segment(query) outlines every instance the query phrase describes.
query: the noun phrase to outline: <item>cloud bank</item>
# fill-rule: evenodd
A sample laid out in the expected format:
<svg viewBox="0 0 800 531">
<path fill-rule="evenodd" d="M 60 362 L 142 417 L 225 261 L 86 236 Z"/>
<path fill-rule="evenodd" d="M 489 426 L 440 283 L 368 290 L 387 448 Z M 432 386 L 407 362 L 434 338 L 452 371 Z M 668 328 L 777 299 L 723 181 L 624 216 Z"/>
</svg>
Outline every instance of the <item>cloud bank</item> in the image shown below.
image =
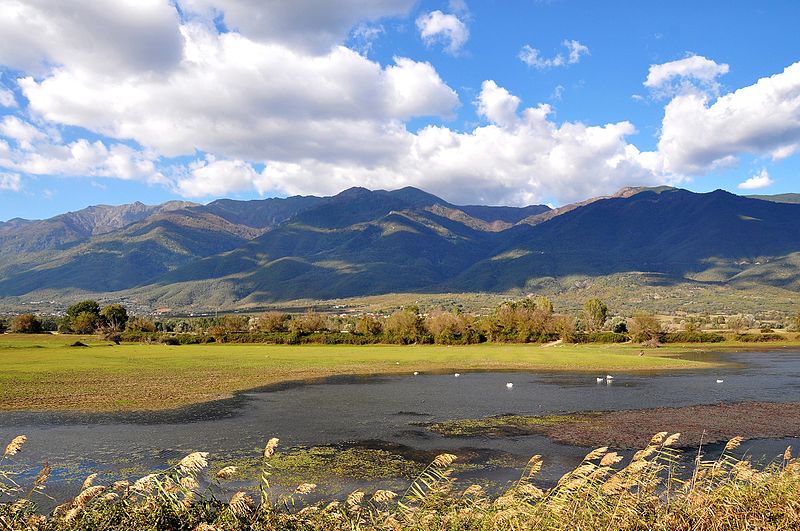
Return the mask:
<svg viewBox="0 0 800 531">
<path fill-rule="evenodd" d="M 115 10 L 89 0 L 71 2 L 0 0 L 0 63 L 20 73 L 13 79 L 4 75 L 0 104 L 10 110 L 0 122 L 0 189 L 20 190 L 31 175 L 128 179 L 160 184 L 185 197 L 202 198 L 254 191 L 262 195 L 335 193 L 354 184 L 374 188 L 421 187 L 455 202 L 519 204 L 574 201 L 627 186 L 681 182 L 734 163 L 745 152 L 778 160 L 794 154 L 800 146 L 800 62 L 744 88 L 720 95 L 719 79 L 730 67 L 697 55 L 650 67 L 644 85 L 658 98 L 667 98 L 656 151 L 642 151 L 630 140 L 637 128 L 627 120 L 601 124 L 556 120 L 550 105 L 525 103 L 487 74 L 474 101 L 464 101 L 430 62 L 398 55 L 383 65 L 344 45 L 350 35 L 380 40 L 379 24 L 393 17 L 412 21 L 423 40 L 456 55 L 469 39 L 463 3 L 451 6 L 452 14 L 435 11 L 415 16 L 412 0 L 333 0 L 323 3 L 246 0 L 115 0 Z M 590 50 L 576 40 L 564 40 L 564 52 L 548 59 L 530 45 L 519 56 L 537 70 L 577 64 Z M 472 106 L 480 122 L 459 128 L 452 120 L 463 106 Z M 24 96 L 25 105 L 18 105 L 15 93 Z"/>
</svg>

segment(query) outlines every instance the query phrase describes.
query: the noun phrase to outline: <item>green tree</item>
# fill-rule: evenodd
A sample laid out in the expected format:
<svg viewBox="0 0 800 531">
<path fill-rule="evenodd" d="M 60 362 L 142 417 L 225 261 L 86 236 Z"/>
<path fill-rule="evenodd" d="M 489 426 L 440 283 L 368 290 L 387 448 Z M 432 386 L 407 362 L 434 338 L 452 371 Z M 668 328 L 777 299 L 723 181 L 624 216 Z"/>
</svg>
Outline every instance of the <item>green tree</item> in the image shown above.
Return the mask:
<svg viewBox="0 0 800 531">
<path fill-rule="evenodd" d="M 622 316 L 616 316 L 610 320 L 610 328 L 612 332 L 617 333 L 628 333 L 627 322 Z"/>
<path fill-rule="evenodd" d="M 593 298 L 586 301 L 583 311 L 584 315 L 584 325 L 588 331 L 595 332 L 601 330 L 603 327 L 607 318 L 608 312 L 608 307 L 599 299 Z"/>
<path fill-rule="evenodd" d="M 700 319 L 696 317 L 686 317 L 683 324 L 683 328 L 685 332 L 692 333 L 700 332 L 702 328 L 702 323 Z"/>
<path fill-rule="evenodd" d="M 376 336 L 382 333 L 383 329 L 383 324 L 379 319 L 371 315 L 363 315 L 358 318 L 355 327 L 355 332 L 359 334 Z"/>
<path fill-rule="evenodd" d="M 247 332 L 249 328 L 249 320 L 247 316 L 241 315 L 226 315 L 223 319 L 222 325 L 225 331 L 231 333 L 240 333 Z"/>
<path fill-rule="evenodd" d="M 628 326 L 632 340 L 638 342 L 644 342 L 658 339 L 662 331 L 661 324 L 659 320 L 653 314 L 645 313 L 638 313 L 629 321 Z"/>
<path fill-rule="evenodd" d="M 74 318 L 82 313 L 87 312 L 93 314 L 97 317 L 101 316 L 100 315 L 100 305 L 95 301 L 90 299 L 81 301 L 71 306 L 67 310 L 67 316 Z"/>
<path fill-rule="evenodd" d="M 800 332 L 800 312 L 799 312 L 795 315 L 794 320 L 794 322 L 795 330 Z"/>
<path fill-rule="evenodd" d="M 564 343 L 571 343 L 575 341 L 576 335 L 576 321 L 574 317 L 570 315 L 563 315 L 557 317 L 554 321 L 554 327 L 560 338 Z"/>
<path fill-rule="evenodd" d="M 425 322 L 426 327 L 434 337 L 435 343 L 448 344 L 452 344 L 458 342 L 464 336 L 464 322 L 456 315 L 450 312 L 444 311 L 437 311 L 428 316 Z"/>
<path fill-rule="evenodd" d="M 548 315 L 552 315 L 554 310 L 552 301 L 550 301 L 547 297 L 543 296 L 539 296 L 535 298 L 535 308 L 540 311 Z"/>
<path fill-rule="evenodd" d="M 4 318 L 0 318 L 0 333 L 4 333 L 8 328 L 8 323 L 6 319 Z"/>
<path fill-rule="evenodd" d="M 308 309 L 305 314 L 293 317 L 289 323 L 288 327 L 290 332 L 302 334 L 308 334 L 316 332 L 325 331 L 328 329 L 328 319 L 323 315 Z"/>
<path fill-rule="evenodd" d="M 286 332 L 288 329 L 288 323 L 291 318 L 291 316 L 285 313 L 276 311 L 269 311 L 261 314 L 258 318 L 257 323 L 257 327 L 259 331 L 267 333 L 273 333 Z"/>
<path fill-rule="evenodd" d="M 726 319 L 726 327 L 730 330 L 738 334 L 742 332 L 747 326 L 746 319 L 741 315 L 736 315 L 730 316 Z"/>
<path fill-rule="evenodd" d="M 384 326 L 384 331 L 391 341 L 406 344 L 420 342 L 423 338 L 426 332 L 423 321 L 419 313 L 418 308 L 412 306 L 397 311 L 388 317 Z"/>
<path fill-rule="evenodd" d="M 129 318 L 127 311 L 121 304 L 112 304 L 102 308 L 100 315 L 105 325 L 109 328 L 111 332 L 119 332 L 123 330 Z"/>
<path fill-rule="evenodd" d="M 32 314 L 28 313 L 26 314 L 22 314 L 17 316 L 12 319 L 10 330 L 17 333 L 25 333 L 29 334 L 40 333 L 42 330 L 42 324 L 39 318 Z"/>
<path fill-rule="evenodd" d="M 84 311 L 71 319 L 71 328 L 74 333 L 79 334 L 90 334 L 95 332 L 100 322 L 96 314 L 86 311 Z"/>
</svg>

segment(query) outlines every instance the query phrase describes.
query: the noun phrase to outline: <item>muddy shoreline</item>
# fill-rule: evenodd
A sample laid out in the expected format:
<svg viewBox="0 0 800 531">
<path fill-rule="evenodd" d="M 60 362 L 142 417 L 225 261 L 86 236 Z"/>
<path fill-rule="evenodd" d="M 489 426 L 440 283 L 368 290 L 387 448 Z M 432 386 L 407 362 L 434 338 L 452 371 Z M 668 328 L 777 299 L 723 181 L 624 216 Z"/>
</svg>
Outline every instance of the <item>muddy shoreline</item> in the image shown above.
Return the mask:
<svg viewBox="0 0 800 531">
<path fill-rule="evenodd" d="M 800 403 L 741 402 L 703 405 L 597 412 L 584 412 L 554 416 L 531 416 L 507 415 L 425 424 L 428 429 L 447 437 L 509 437 L 529 435 L 543 435 L 556 442 L 578 446 L 596 446 L 605 445 L 625 449 L 642 448 L 656 432 L 681 433 L 680 447 L 691 447 L 725 441 L 736 435 L 749 439 L 800 437 Z"/>
</svg>

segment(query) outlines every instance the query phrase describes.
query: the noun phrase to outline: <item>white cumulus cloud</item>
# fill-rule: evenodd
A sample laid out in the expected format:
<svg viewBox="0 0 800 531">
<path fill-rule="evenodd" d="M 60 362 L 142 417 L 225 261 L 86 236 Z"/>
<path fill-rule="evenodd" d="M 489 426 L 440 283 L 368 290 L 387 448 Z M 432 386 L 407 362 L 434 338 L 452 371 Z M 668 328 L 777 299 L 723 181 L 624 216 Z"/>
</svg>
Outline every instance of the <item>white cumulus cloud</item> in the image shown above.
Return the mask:
<svg viewBox="0 0 800 531">
<path fill-rule="evenodd" d="M 564 40 L 561 45 L 566 47 L 568 53 L 566 57 L 561 54 L 557 54 L 551 58 L 542 57 L 540 50 L 532 47 L 527 44 L 523 46 L 518 55 L 519 59 L 529 66 L 539 69 L 545 69 L 578 63 L 582 55 L 587 55 L 590 53 L 588 47 L 575 40 Z"/>
<path fill-rule="evenodd" d="M 692 89 L 697 85 L 703 89 L 717 92 L 719 88 L 717 78 L 729 72 L 729 65 L 724 63 L 720 64 L 714 61 L 698 55 L 691 55 L 682 59 L 660 64 L 650 65 L 648 75 L 643 85 L 651 90 L 657 97 L 666 97 Z"/>
<path fill-rule="evenodd" d="M 444 44 L 445 50 L 449 53 L 453 54 L 457 53 L 469 38 L 469 31 L 465 23 L 460 20 L 456 15 L 450 14 L 446 14 L 438 10 L 421 15 L 416 21 L 417 27 L 424 42 L 429 45 L 440 43 Z"/>
<path fill-rule="evenodd" d="M 734 164 L 742 153 L 771 156 L 776 160 L 794 154 L 800 147 L 800 61 L 786 68 L 783 72 L 759 80 L 754 84 L 724 95 L 714 100 L 708 93 L 694 92 L 678 95 L 666 105 L 658 148 L 666 172 L 700 175 L 717 167 Z"/>
<path fill-rule="evenodd" d="M 29 150 L 33 149 L 33 142 L 43 140 L 47 138 L 46 134 L 33 125 L 13 115 L 6 115 L 0 123 L 0 135 L 16 141 L 20 148 L 24 150 Z"/>
<path fill-rule="evenodd" d="M 177 180 L 177 190 L 186 197 L 204 197 L 251 190 L 259 179 L 259 175 L 250 164 L 241 160 L 217 160 L 212 156 L 207 156 L 205 160 L 195 162 L 190 167 L 190 174 Z"/>
<path fill-rule="evenodd" d="M 737 185 L 739 189 L 748 190 L 752 190 L 766 188 L 775 183 L 770 177 L 768 172 L 766 169 L 762 169 L 760 173 L 751 177 Z"/>
<path fill-rule="evenodd" d="M 79 69 L 59 69 L 42 81 L 29 77 L 18 81 L 33 111 L 53 122 L 84 127 L 117 138 L 131 138 L 168 156 L 191 154 L 197 149 L 229 158 L 290 160 L 303 156 L 366 160 L 385 156 L 398 122 L 415 116 L 449 116 L 458 104 L 458 95 L 443 82 L 431 65 L 401 58 L 385 68 L 340 45 L 322 56 L 306 55 L 280 45 L 255 42 L 235 33 L 217 34 L 200 25 L 187 25 L 182 28 L 186 43 L 182 64 L 168 76 L 109 78 Z"/>
</svg>

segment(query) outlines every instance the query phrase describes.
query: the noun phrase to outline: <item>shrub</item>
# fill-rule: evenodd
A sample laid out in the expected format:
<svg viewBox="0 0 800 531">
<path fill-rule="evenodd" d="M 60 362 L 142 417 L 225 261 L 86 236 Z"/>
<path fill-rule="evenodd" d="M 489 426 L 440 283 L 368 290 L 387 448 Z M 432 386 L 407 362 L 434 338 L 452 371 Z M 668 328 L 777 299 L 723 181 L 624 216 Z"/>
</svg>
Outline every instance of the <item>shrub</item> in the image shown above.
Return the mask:
<svg viewBox="0 0 800 531">
<path fill-rule="evenodd" d="M 695 331 L 695 332 L 684 331 L 680 332 L 676 332 L 661 334 L 660 339 L 662 343 L 713 343 L 725 341 L 725 337 L 721 334 Z"/>
<path fill-rule="evenodd" d="M 363 315 L 365 316 L 360 316 L 356 322 L 355 331 L 358 334 L 373 336 L 377 336 L 381 334 L 383 330 L 383 323 L 377 318 L 370 315 Z"/>
<path fill-rule="evenodd" d="M 785 339 L 784 335 L 776 334 L 759 334 L 745 333 L 743 334 L 738 334 L 734 336 L 734 340 L 741 342 L 762 342 L 781 341 Z"/>
<path fill-rule="evenodd" d="M 286 332 L 288 329 L 288 323 L 292 316 L 282 312 L 273 311 L 271 312 L 265 312 L 258 317 L 256 327 L 259 332 L 271 333 L 276 332 Z"/>
<path fill-rule="evenodd" d="M 21 333 L 33 334 L 42 332 L 42 324 L 40 319 L 32 314 L 28 313 L 19 315 L 13 318 L 11 324 L 10 329 L 12 332 Z"/>
<path fill-rule="evenodd" d="M 594 332 L 592 333 L 576 333 L 573 342 L 578 343 L 623 343 L 629 341 L 628 335 L 626 334 L 611 332 Z"/>
<path fill-rule="evenodd" d="M 645 342 L 658 339 L 662 332 L 661 325 L 657 318 L 652 314 L 644 313 L 640 313 L 633 316 L 627 325 L 631 335 L 631 339 L 636 342 Z"/>
<path fill-rule="evenodd" d="M 417 308 L 410 307 L 394 312 L 387 320 L 384 326 L 384 331 L 389 341 L 395 343 L 406 344 L 423 342 L 427 332 L 422 319 Z"/>
<path fill-rule="evenodd" d="M 152 333 L 157 332 L 157 328 L 155 324 L 152 320 L 145 317 L 135 317 L 127 321 L 125 328 L 126 332 L 133 332 Z"/>
<path fill-rule="evenodd" d="M 301 334 L 306 334 L 328 330 L 328 320 L 324 315 L 309 310 L 305 314 L 293 317 L 288 325 L 288 330 L 291 332 L 295 332 Z"/>
</svg>

